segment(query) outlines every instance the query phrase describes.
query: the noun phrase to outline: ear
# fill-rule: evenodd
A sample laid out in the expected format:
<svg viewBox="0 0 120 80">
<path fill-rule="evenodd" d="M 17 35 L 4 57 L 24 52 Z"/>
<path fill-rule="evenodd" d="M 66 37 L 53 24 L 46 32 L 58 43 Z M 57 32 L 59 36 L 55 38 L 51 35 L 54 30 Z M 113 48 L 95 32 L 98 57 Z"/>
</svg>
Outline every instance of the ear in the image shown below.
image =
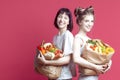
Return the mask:
<svg viewBox="0 0 120 80">
<path fill-rule="evenodd" d="M 78 24 L 81 25 L 81 21 L 79 19 Z"/>
<path fill-rule="evenodd" d="M 70 21 L 68 21 L 67 24 L 68 26 L 70 23 Z"/>
</svg>

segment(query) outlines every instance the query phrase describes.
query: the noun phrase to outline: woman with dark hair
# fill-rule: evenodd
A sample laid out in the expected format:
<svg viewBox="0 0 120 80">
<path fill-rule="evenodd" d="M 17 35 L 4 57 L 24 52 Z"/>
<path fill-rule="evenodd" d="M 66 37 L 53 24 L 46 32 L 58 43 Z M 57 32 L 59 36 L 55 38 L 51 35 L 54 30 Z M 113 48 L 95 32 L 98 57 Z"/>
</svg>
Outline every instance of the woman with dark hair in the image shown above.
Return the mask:
<svg viewBox="0 0 120 80">
<path fill-rule="evenodd" d="M 83 49 L 84 49 L 84 44 L 85 46 L 86 42 L 91 38 L 87 36 L 87 33 L 90 32 L 94 24 L 94 10 L 92 6 L 91 6 L 87 8 L 82 8 L 80 7 L 75 9 L 74 13 L 76 17 L 76 23 L 77 23 L 79 27 L 79 31 L 75 36 L 73 46 L 73 60 L 77 65 L 78 63 L 79 67 L 82 67 L 90 69 L 96 71 L 97 74 L 95 75 L 84 75 L 86 74 L 82 73 L 82 69 L 79 70 L 80 74 L 79 80 L 98 80 L 98 75 L 101 74 L 105 73 L 110 67 L 111 66 L 111 62 L 110 60 L 109 64 L 101 65 L 97 65 L 90 62 L 89 62 L 83 58 L 81 57 Z"/>
<path fill-rule="evenodd" d="M 71 56 L 73 52 L 72 48 L 73 42 L 73 38 L 74 40 L 73 34 L 71 32 L 73 28 L 73 24 L 71 12 L 70 13 L 69 9 L 65 8 L 62 8 L 57 12 L 54 23 L 55 26 L 58 30 L 58 34 L 55 35 L 53 39 L 53 44 L 58 48 L 62 50 L 64 56 L 56 60 L 45 60 L 45 58 L 43 57 L 38 56 L 38 58 L 43 64 L 48 65 L 53 65 L 58 66 L 58 65 L 62 66 L 62 69 L 61 74 L 57 80 L 72 80 L 72 74 L 70 68 L 70 64 L 72 63 L 71 58 Z"/>
<path fill-rule="evenodd" d="M 69 20 L 69 24 L 67 26 L 67 30 L 72 31 L 73 27 L 73 23 L 71 11 L 70 13 L 69 9 L 65 8 L 62 8 L 57 12 L 54 22 L 55 27 L 59 29 L 59 26 L 57 24 L 57 19 L 60 13 L 62 13 L 60 14 L 66 13 L 67 17 L 68 15 Z"/>
</svg>

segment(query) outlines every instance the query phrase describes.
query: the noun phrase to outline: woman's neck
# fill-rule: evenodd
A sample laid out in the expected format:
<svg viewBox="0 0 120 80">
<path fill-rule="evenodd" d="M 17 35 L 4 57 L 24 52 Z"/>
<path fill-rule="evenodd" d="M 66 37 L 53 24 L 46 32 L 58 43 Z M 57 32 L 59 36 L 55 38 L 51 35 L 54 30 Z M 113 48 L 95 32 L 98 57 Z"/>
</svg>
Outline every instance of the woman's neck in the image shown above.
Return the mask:
<svg viewBox="0 0 120 80">
<path fill-rule="evenodd" d="M 63 29 L 59 29 L 59 33 L 60 35 L 66 31 L 68 29 L 66 28 L 61 28 Z"/>
<path fill-rule="evenodd" d="M 78 33 L 78 36 L 79 34 L 82 38 L 83 36 L 86 41 L 89 39 L 90 39 L 87 35 L 87 33 L 82 30 L 81 29 Z"/>
<path fill-rule="evenodd" d="M 87 38 L 87 33 L 82 30 L 81 30 L 77 33 L 83 36 L 86 36 Z"/>
</svg>

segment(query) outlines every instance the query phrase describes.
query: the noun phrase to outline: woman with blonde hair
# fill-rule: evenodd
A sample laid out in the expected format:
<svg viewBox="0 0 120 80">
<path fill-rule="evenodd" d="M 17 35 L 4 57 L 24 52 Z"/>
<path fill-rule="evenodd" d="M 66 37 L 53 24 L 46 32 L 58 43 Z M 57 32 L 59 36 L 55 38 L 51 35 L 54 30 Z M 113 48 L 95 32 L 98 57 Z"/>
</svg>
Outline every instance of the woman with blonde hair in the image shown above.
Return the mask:
<svg viewBox="0 0 120 80">
<path fill-rule="evenodd" d="M 80 66 L 90 69 L 95 70 L 97 73 L 97 75 L 84 75 L 81 71 L 80 69 L 79 71 L 80 73 L 79 80 L 98 80 L 98 75 L 101 74 L 105 73 L 110 67 L 111 66 L 111 62 L 110 60 L 109 64 L 103 65 L 97 65 L 90 62 L 89 62 L 83 58 L 81 56 L 82 52 L 84 48 L 84 45 L 87 43 L 85 42 L 91 38 L 88 36 L 87 35 L 88 31 L 89 33 L 93 27 L 94 23 L 94 17 L 95 19 L 94 14 L 94 10 L 92 6 L 91 6 L 87 8 L 83 8 L 79 7 L 75 9 L 74 13 L 76 17 L 76 21 L 79 27 L 79 31 L 75 36 L 73 46 L 73 59 L 76 64 L 78 64 L 78 66 Z"/>
</svg>

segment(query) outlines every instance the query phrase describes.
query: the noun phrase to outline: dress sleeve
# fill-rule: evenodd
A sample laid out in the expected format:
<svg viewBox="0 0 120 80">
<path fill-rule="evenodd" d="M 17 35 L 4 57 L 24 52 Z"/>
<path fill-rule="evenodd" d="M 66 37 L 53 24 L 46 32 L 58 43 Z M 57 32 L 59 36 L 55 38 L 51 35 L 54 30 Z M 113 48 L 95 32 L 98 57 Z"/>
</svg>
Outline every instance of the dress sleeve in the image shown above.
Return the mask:
<svg viewBox="0 0 120 80">
<path fill-rule="evenodd" d="M 73 52 L 72 45 L 73 47 L 73 41 L 74 37 L 73 37 L 72 33 L 68 33 L 70 34 L 66 34 L 63 42 L 63 45 L 62 49 L 63 47 L 62 51 L 63 49 L 63 54 L 66 55 L 72 54 Z"/>
</svg>

